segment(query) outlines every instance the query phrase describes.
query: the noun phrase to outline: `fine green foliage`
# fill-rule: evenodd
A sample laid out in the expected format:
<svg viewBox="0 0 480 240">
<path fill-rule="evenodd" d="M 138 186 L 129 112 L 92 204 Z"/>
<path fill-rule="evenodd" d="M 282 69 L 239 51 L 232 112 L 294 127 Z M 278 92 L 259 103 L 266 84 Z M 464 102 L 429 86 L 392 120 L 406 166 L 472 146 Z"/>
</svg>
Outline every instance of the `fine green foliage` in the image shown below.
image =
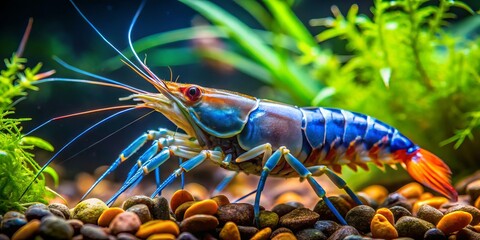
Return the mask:
<svg viewBox="0 0 480 240">
<path fill-rule="evenodd" d="M 41 78 L 51 75 L 54 72 L 39 73 L 42 64 L 38 64 L 33 68 L 25 68 L 26 59 L 13 54 L 10 59 L 5 59 L 5 69 L 1 71 L 0 80 L 0 167 L 3 171 L 0 171 L 0 215 L 10 210 L 23 210 L 27 204 L 38 202 L 46 202 L 45 198 L 53 196 L 53 192 L 46 187 L 44 175 L 42 173 L 22 198 L 21 195 L 33 179 L 36 173 L 40 168 L 33 158 L 34 156 L 30 151 L 35 147 L 41 148 L 49 151 L 53 151 L 53 147 L 47 142 L 37 137 L 22 136 L 20 123 L 31 119 L 26 118 L 12 118 L 13 108 L 15 104 L 15 100 L 26 95 L 25 91 L 29 89 L 34 90 L 38 89 L 31 84 Z M 55 184 L 59 181 L 56 173 L 52 168 L 45 171 L 53 177 Z"/>
</svg>

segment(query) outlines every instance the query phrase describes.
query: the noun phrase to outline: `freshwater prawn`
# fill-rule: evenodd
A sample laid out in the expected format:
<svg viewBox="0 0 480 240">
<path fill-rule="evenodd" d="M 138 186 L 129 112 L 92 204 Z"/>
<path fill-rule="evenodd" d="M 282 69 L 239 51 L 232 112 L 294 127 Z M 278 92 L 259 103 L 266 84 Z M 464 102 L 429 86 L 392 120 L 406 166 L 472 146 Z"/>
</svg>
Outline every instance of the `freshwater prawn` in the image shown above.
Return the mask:
<svg viewBox="0 0 480 240">
<path fill-rule="evenodd" d="M 453 200 L 457 199 L 457 193 L 450 183 L 451 172 L 448 166 L 438 157 L 414 143 L 395 128 L 367 115 L 339 109 L 319 107 L 298 107 L 278 102 L 261 99 L 230 91 L 203 87 L 198 85 L 165 81 L 157 77 L 140 59 L 136 53 L 131 42 L 131 31 L 146 1 L 143 1 L 131 23 L 128 35 L 130 47 L 140 67 L 134 64 L 110 43 L 83 14 L 73 1 L 70 1 L 76 10 L 107 43 L 123 57 L 125 63 L 153 86 L 158 92 L 147 92 L 113 81 L 106 83 L 90 81 L 90 83 L 118 87 L 133 93 L 119 100 L 138 102 L 134 106 L 116 113 L 94 125 L 84 132 L 123 112 L 137 108 L 148 108 L 160 113 L 176 125 L 183 133 L 162 128 L 148 131 L 137 138 L 119 154 L 119 156 L 102 176 L 93 184 L 84 197 L 100 182 L 147 143 L 152 142 L 149 148 L 143 152 L 128 175 L 127 180 L 107 203 L 112 204 L 117 197 L 139 181 L 145 175 L 157 169 L 168 160 L 174 156 L 185 160 L 157 188 L 152 197 L 156 196 L 179 176 L 194 169 L 205 161 L 209 161 L 227 170 L 261 176 L 255 192 L 254 214 L 257 221 L 260 211 L 260 199 L 267 177 L 299 178 L 307 180 L 315 192 L 325 203 L 342 224 L 346 224 L 345 220 L 326 196 L 326 192 L 314 177 L 325 174 L 338 188 L 342 189 L 358 204 L 363 204 L 346 182 L 337 175 L 344 164 L 355 170 L 359 167 L 368 169 L 367 163 L 371 162 L 379 166 L 401 164 L 416 181 Z M 92 77 L 100 78 L 92 73 Z"/>
</svg>

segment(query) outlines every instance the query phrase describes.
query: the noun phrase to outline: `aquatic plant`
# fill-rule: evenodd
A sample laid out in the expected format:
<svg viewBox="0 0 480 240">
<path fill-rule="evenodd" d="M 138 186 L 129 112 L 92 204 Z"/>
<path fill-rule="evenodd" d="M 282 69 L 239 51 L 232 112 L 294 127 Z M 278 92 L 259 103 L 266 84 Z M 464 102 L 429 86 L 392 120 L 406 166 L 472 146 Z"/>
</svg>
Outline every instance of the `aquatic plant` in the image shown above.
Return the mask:
<svg viewBox="0 0 480 240">
<path fill-rule="evenodd" d="M 0 71 L 0 167 L 3 171 L 0 171 L 0 214 L 10 210 L 20 210 L 24 209 L 26 205 L 36 202 L 46 202 L 46 197 L 54 196 L 53 191 L 46 187 L 45 178 L 43 174 L 34 182 L 29 190 L 22 196 L 23 192 L 33 179 L 40 167 L 35 160 L 31 150 L 36 147 L 49 151 L 53 151 L 53 147 L 47 142 L 39 138 L 31 136 L 23 136 L 21 123 L 30 120 L 29 118 L 21 118 L 11 117 L 14 113 L 14 107 L 17 102 L 27 95 L 26 91 L 39 89 L 32 84 L 39 79 L 52 75 L 54 71 L 39 73 L 42 65 L 40 62 L 32 68 L 26 67 L 27 59 L 21 57 L 31 26 L 30 22 L 23 40 L 17 52 L 13 54 L 11 58 L 4 60 L 5 64 L 5 68 Z M 51 168 L 47 168 L 45 172 L 52 176 L 55 182 L 58 182 L 58 177 L 55 171 Z"/>
</svg>

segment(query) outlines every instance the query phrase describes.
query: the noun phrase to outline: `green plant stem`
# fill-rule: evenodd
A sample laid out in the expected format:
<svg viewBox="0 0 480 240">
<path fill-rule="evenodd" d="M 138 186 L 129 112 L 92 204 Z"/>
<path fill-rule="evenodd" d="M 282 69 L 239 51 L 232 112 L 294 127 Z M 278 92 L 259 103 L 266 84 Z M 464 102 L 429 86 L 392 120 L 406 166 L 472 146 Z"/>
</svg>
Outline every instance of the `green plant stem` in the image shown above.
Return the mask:
<svg viewBox="0 0 480 240">
<path fill-rule="evenodd" d="M 416 68 L 420 74 L 425 86 L 426 86 L 428 90 L 432 91 L 434 88 L 430 78 L 429 77 L 422 63 L 420 58 L 418 46 L 419 32 L 417 21 L 415 19 L 415 14 L 416 6 L 414 6 L 412 1 L 416 1 L 414 0 L 407 0 L 407 7 L 406 11 L 408 14 L 411 27 L 409 44 L 412 50 Z"/>
</svg>

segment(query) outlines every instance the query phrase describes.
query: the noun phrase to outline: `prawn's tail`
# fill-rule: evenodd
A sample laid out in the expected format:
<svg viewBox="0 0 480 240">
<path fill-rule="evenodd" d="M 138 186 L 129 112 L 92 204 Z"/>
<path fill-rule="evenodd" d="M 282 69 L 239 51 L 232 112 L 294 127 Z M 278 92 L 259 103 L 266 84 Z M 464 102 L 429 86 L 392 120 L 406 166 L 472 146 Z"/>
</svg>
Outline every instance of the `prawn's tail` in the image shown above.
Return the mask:
<svg viewBox="0 0 480 240">
<path fill-rule="evenodd" d="M 451 183 L 451 170 L 440 158 L 426 150 L 420 148 L 412 153 L 408 153 L 404 150 L 399 150 L 396 154 L 398 159 L 402 161 L 405 165 L 407 172 L 417 181 L 454 201 L 458 200 L 458 194 Z"/>
</svg>

